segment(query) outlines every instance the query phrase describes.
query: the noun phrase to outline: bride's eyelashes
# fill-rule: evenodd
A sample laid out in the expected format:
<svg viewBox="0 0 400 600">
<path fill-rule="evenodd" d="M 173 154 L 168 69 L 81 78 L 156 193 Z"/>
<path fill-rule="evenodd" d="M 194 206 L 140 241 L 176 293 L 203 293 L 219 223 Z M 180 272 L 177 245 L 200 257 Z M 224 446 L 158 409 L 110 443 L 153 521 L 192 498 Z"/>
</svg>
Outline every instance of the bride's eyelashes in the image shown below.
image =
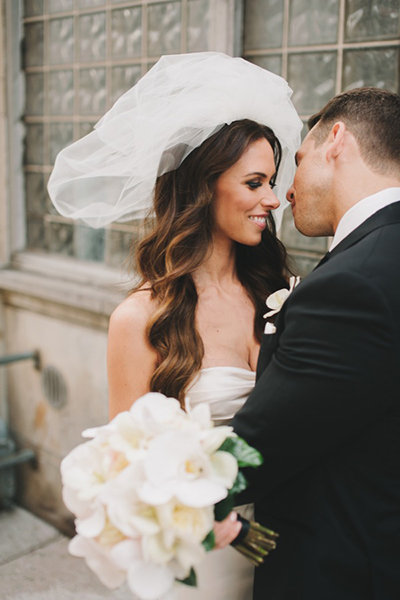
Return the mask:
<svg viewBox="0 0 400 600">
<path fill-rule="evenodd" d="M 260 181 L 256 180 L 254 180 L 246 182 L 246 185 L 251 189 L 255 189 L 259 188 L 262 184 Z"/>
<path fill-rule="evenodd" d="M 253 190 L 259 188 L 261 185 L 262 187 L 262 182 L 255 180 L 250 181 L 246 182 L 246 184 L 249 188 Z M 272 181 L 271 180 L 268 184 L 271 189 L 273 189 L 276 185 L 276 183 Z"/>
</svg>

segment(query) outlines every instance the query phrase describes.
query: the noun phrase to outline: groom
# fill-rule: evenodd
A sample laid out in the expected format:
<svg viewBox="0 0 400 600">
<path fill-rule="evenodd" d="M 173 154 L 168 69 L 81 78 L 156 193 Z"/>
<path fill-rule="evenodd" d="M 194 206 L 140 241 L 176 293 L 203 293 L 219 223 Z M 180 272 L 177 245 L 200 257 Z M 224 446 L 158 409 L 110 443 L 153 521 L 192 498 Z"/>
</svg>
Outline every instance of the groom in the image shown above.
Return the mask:
<svg viewBox="0 0 400 600">
<path fill-rule="evenodd" d="M 264 336 L 258 367 L 258 381 L 251 396 L 234 419 L 234 430 L 263 453 L 264 466 L 247 474 L 251 484 L 248 499 L 255 499 L 257 520 L 279 532 L 278 547 L 256 571 L 254 600 L 400 600 L 400 96 L 380 89 L 361 88 L 335 96 L 309 123 L 311 129 L 297 153 L 297 171 L 288 195 L 297 229 L 308 236 L 334 236 L 330 250 L 313 272 L 295 288 L 275 320 L 276 333 Z"/>
</svg>

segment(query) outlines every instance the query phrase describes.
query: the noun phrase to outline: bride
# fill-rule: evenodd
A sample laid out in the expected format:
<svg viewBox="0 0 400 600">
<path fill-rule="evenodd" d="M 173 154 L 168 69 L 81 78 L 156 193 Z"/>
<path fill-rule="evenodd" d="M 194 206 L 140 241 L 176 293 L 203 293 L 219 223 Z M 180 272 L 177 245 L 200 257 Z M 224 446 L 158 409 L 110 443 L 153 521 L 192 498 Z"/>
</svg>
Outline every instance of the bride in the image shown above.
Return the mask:
<svg viewBox="0 0 400 600">
<path fill-rule="evenodd" d="M 140 277 L 138 284 L 113 313 L 109 325 L 108 364 L 110 418 L 129 408 L 136 399 L 152 389 L 177 398 L 187 410 L 201 402 L 209 403 L 214 422 L 227 424 L 253 389 L 267 295 L 286 285 L 288 272 L 285 249 L 276 236 L 273 212 L 281 205 L 272 188 L 278 183 L 283 194 L 292 174 L 293 159 L 301 124 L 290 101 L 290 90 L 282 79 L 242 60 L 213 52 L 165 57 L 103 117 L 96 131 L 59 154 L 49 187 L 53 201 L 63 214 L 82 218 L 91 224 L 102 225 L 116 218 L 141 216 L 144 208 L 152 207 L 152 229 L 136 249 L 136 270 Z M 198 589 L 177 584 L 176 599 L 249 600 L 252 596 L 253 566 L 242 556 L 230 547 L 209 553 L 198 571 Z M 72 180 L 77 198 L 75 206 L 68 185 Z M 67 184 L 57 176 L 68 171 Z"/>
<path fill-rule="evenodd" d="M 137 269 L 143 278 L 132 294 L 117 307 L 110 320 L 108 358 L 110 417 L 129 408 L 134 400 L 152 389 L 177 398 L 191 407 L 200 402 L 210 402 L 212 417 L 219 424 L 228 422 L 246 399 L 254 384 L 266 295 L 285 285 L 286 266 L 284 249 L 274 233 L 270 213 L 280 205 L 273 189 L 279 157 L 279 143 L 269 128 L 249 120 L 239 120 L 225 126 L 191 153 L 177 169 L 161 176 L 157 181 L 154 198 L 155 228 L 140 244 L 137 253 Z M 209 554 L 198 570 L 198 592 L 184 586 L 177 594 L 177 598 L 250 599 L 252 586 L 252 568 L 249 562 L 233 549 Z"/>
</svg>

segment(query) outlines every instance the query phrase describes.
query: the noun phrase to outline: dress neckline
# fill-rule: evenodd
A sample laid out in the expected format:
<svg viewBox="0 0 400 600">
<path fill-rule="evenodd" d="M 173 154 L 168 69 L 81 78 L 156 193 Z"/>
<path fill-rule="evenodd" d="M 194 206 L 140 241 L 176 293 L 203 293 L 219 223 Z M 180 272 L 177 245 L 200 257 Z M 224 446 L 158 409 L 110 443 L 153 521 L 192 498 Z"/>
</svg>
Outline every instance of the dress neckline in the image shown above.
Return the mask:
<svg viewBox="0 0 400 600">
<path fill-rule="evenodd" d="M 256 374 L 256 371 L 250 370 L 252 369 L 247 369 L 243 367 L 239 367 L 227 365 L 223 366 L 213 366 L 205 368 L 200 369 L 200 372 L 204 372 L 208 371 L 224 369 L 229 370 L 234 370 L 251 374 Z"/>
</svg>

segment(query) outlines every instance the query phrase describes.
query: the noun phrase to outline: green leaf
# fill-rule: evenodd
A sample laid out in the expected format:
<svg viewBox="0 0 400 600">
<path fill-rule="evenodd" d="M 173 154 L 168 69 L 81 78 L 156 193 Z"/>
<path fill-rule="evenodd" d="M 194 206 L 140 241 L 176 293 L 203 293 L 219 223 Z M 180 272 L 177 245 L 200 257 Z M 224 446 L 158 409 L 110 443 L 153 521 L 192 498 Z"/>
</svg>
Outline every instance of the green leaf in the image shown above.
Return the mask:
<svg viewBox="0 0 400 600">
<path fill-rule="evenodd" d="M 196 573 L 193 567 L 192 566 L 189 575 L 184 579 L 177 579 L 177 581 L 181 583 L 192 587 L 196 587 L 197 585 L 197 578 Z"/>
<path fill-rule="evenodd" d="M 228 452 L 234 455 L 234 451 L 235 443 L 238 438 L 236 437 L 227 437 L 222 444 L 218 449 L 218 450 Z"/>
<path fill-rule="evenodd" d="M 234 498 L 229 493 L 226 498 L 217 503 L 214 508 L 214 515 L 216 521 L 222 521 L 226 517 L 227 517 L 234 507 Z"/>
<path fill-rule="evenodd" d="M 239 471 L 235 481 L 230 491 L 230 495 L 235 495 L 246 489 L 247 485 L 247 481 L 245 477 L 242 472 Z"/>
<path fill-rule="evenodd" d="M 211 530 L 205 538 L 202 543 L 202 544 L 207 552 L 211 551 L 215 546 L 215 535 L 213 530 Z"/>
<path fill-rule="evenodd" d="M 231 453 L 237 460 L 239 468 L 244 467 L 259 467 L 263 462 L 263 457 L 256 449 L 252 447 L 243 439 L 239 437 L 228 437 L 223 443 L 219 449 L 220 450 Z"/>
</svg>

